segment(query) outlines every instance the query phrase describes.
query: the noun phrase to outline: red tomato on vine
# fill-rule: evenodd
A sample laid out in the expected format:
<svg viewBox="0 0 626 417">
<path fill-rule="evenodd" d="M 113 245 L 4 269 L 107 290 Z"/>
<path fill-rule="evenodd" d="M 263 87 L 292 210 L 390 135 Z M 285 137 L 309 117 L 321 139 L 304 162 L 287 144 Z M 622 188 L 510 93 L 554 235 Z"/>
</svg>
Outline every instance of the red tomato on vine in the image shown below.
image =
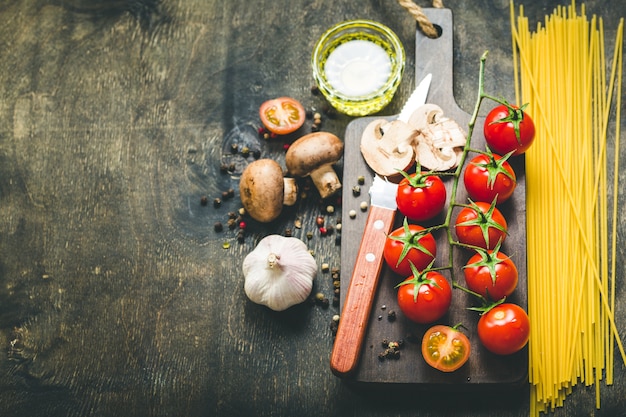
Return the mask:
<svg viewBox="0 0 626 417">
<path fill-rule="evenodd" d="M 404 177 L 398 185 L 396 201 L 398 210 L 405 216 L 412 220 L 419 222 L 429 220 L 433 218 L 442 211 L 446 203 L 447 195 L 444 183 L 438 176 L 422 172 L 409 175 L 404 172 L 401 172 Z"/>
<path fill-rule="evenodd" d="M 502 203 L 511 197 L 516 187 L 517 183 L 515 172 L 507 160 L 510 155 L 509 153 L 503 157 L 499 155 L 488 152 L 485 154 L 480 154 L 471 159 L 465 168 L 463 177 L 465 187 L 470 198 L 474 201 L 491 202 L 497 197 L 496 204 Z"/>
<path fill-rule="evenodd" d="M 535 135 L 535 126 L 531 117 L 524 111 L 525 105 L 520 107 L 508 104 L 501 104 L 490 111 L 486 117 L 483 130 L 486 141 L 490 149 L 502 155 L 513 152 L 513 155 L 519 155 L 525 152 L 532 145 Z"/>
<path fill-rule="evenodd" d="M 485 249 L 494 249 L 498 243 L 504 242 L 507 235 L 507 223 L 503 215 L 495 206 L 495 200 L 491 204 L 484 202 L 470 202 L 470 204 L 463 207 L 458 214 L 455 223 L 455 229 L 457 237 L 460 243 Z"/>
</svg>

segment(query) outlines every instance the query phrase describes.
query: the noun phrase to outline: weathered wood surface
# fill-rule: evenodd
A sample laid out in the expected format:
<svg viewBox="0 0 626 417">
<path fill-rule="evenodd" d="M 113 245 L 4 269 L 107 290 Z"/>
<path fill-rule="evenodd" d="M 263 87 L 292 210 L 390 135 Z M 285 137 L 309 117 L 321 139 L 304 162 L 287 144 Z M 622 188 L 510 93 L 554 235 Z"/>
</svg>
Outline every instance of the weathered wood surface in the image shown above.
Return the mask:
<svg viewBox="0 0 626 417">
<path fill-rule="evenodd" d="M 237 185 L 237 177 L 219 172 L 231 142 L 241 141 L 249 126 L 258 124 L 257 109 L 263 100 L 285 94 L 299 98 L 307 108 L 322 108 L 321 99 L 310 94 L 309 56 L 316 38 L 330 25 L 344 19 L 366 17 L 389 25 L 407 46 L 407 71 L 396 98 L 382 115 L 395 115 L 415 84 L 415 23 L 395 1 L 304 1 L 42 0 L 0 1 L 0 351 L 0 416 L 245 416 L 350 416 L 528 416 L 528 389 L 483 404 L 465 396 L 452 401 L 442 395 L 414 396 L 397 402 L 353 389 L 331 374 L 328 363 L 332 344 L 330 321 L 339 308 L 303 305 L 281 314 L 250 303 L 244 295 L 240 261 L 263 235 L 291 228 L 304 240 L 322 209 L 312 196 L 268 226 L 251 223 L 244 243 L 238 244 L 235 231 L 214 232 L 213 225 L 239 206 L 236 197 L 214 209 L 211 200 Z M 490 49 L 487 88 L 512 95 L 508 1 L 478 2 L 465 1 L 447 4 L 455 16 L 454 92 L 461 109 L 470 110 L 474 102 L 479 56 Z M 603 388 L 602 409 L 594 412 L 594 390 L 578 386 L 556 416 L 623 416 L 625 370 L 617 360 L 615 386 Z M 308 242 L 318 260 L 339 268 L 341 254 L 333 236 L 315 236 Z M 603 15 L 610 45 L 624 2 L 587 1 L 588 12 Z M 552 1 L 526 3 L 526 12 L 534 22 L 552 10 Z M 350 117 L 325 118 L 324 129 L 343 136 Z M 257 142 L 262 154 L 283 161 L 282 145 L 275 142 Z M 332 294 L 332 279 L 320 271 L 313 291 Z M 618 317 L 626 315 L 622 288 L 617 299 Z M 302 218 L 303 229 L 294 229 L 295 218 Z M 199 204 L 202 195 L 210 197 L 207 207 Z M 623 262 L 618 260 L 618 274 L 623 275 Z M 618 327 L 625 334 L 624 319 Z M 617 228 L 623 237 L 624 223 Z"/>
</svg>

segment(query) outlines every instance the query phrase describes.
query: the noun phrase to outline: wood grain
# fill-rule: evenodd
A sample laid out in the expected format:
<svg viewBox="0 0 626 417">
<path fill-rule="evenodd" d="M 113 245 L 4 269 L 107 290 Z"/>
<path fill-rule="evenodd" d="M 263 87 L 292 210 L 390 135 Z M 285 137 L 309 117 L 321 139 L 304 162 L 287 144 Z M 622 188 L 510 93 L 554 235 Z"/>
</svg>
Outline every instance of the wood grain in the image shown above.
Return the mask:
<svg viewBox="0 0 626 417">
<path fill-rule="evenodd" d="M 357 368 L 375 297 L 381 272 L 384 264 L 383 251 L 387 235 L 391 232 L 394 222 L 396 211 L 391 209 L 372 205 L 369 211 L 352 271 L 341 312 L 341 316 L 331 355 L 331 369 L 336 375 L 344 377 L 354 372 Z M 346 242 L 345 245 L 353 245 L 355 242 Z"/>
<path fill-rule="evenodd" d="M 213 231 L 214 223 L 228 221 L 228 213 L 241 207 L 237 196 L 213 208 L 213 199 L 238 184 L 237 176 L 220 171 L 224 160 L 246 161 L 231 154 L 230 145 L 255 144 L 262 155 L 284 163 L 283 141 L 264 141 L 250 134 L 258 125 L 257 109 L 265 99 L 287 95 L 300 99 L 307 109 L 323 112 L 323 128 L 343 138 L 351 118 L 324 113 L 324 101 L 311 93 L 310 54 L 316 39 L 331 25 L 345 19 L 368 18 L 384 23 L 400 36 L 407 54 L 406 72 L 395 98 L 380 116 L 396 115 L 414 86 L 416 67 L 422 73 L 422 58 L 415 58 L 415 22 L 395 1 L 244 0 L 4 0 L 0 8 L 0 415 L 17 417 L 302 416 L 360 416 L 527 417 L 528 392 L 491 396 L 487 405 L 472 396 L 400 395 L 361 392 L 333 375 L 328 365 L 333 341 L 331 322 L 340 307 L 303 304 L 280 314 L 250 303 L 244 295 L 241 260 L 265 234 L 291 232 L 306 242 L 320 264 L 341 267 L 338 233 L 323 237 L 317 232 L 316 219 L 320 214 L 333 227 L 341 218 L 338 201 L 331 215 L 313 192 L 270 225 L 249 222 L 245 241 L 239 244 L 236 230 Z M 445 83 L 465 111 L 474 103 L 479 56 L 489 49 L 488 88 L 511 99 L 513 94 L 507 1 L 450 3 L 454 16 L 454 78 Z M 554 416 L 621 416 L 626 373 L 617 363 L 615 386 L 603 389 L 602 410 L 594 410 L 594 390 L 578 387 Z M 603 16 L 609 43 L 625 2 L 586 1 L 587 12 Z M 524 4 L 531 21 L 541 20 L 554 3 L 546 0 Z M 333 279 L 320 269 L 313 289 L 332 299 Z M 625 317 L 626 298 L 621 277 L 616 301 L 617 317 Z M 344 231 L 340 240 L 358 242 L 351 231 Z M 623 277 L 623 253 L 619 253 L 618 276 Z M 341 175 L 348 168 L 344 161 L 336 166 Z M 620 220 L 617 233 L 624 235 L 624 222 Z M 348 190 L 354 185 L 347 177 L 343 184 Z M 210 204 L 199 203 L 207 195 Z M 622 319 L 618 330 L 626 332 Z"/>
</svg>

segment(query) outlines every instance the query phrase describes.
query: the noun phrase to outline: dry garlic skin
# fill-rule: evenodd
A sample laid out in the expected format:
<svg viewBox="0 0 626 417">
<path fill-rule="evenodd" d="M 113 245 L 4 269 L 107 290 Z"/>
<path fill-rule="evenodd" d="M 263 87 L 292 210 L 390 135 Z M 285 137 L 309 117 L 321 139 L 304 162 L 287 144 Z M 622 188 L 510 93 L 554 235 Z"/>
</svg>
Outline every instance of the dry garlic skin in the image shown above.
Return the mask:
<svg viewBox="0 0 626 417">
<path fill-rule="evenodd" d="M 306 300 L 311 292 L 314 278 L 317 272 L 317 264 L 303 241 L 297 238 L 274 235 L 269 235 L 261 240 L 253 251 L 248 254 L 244 260 L 242 266 L 244 277 L 244 290 L 249 299 L 256 303 L 264 305 L 276 311 L 281 311 Z"/>
</svg>

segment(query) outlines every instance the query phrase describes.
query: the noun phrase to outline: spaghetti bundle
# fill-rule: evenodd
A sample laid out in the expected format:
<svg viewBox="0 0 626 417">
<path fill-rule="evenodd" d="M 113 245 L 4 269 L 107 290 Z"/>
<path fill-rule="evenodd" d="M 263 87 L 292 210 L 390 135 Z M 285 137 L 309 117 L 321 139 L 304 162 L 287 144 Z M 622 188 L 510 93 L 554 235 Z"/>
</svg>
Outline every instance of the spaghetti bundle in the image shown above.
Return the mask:
<svg viewBox="0 0 626 417">
<path fill-rule="evenodd" d="M 587 18 L 583 4 L 579 13 L 573 0 L 569 7 L 559 7 L 532 31 L 521 7 L 517 16 L 511 1 L 511 14 L 517 103 L 529 103 L 526 111 L 535 121 L 536 135 L 533 145 L 526 153 L 528 272 L 528 311 L 532 324 L 529 345 L 529 378 L 531 385 L 531 416 L 563 405 L 564 399 L 576 384 L 596 385 L 596 407 L 600 407 L 600 380 L 612 385 L 615 345 L 626 363 L 626 357 L 621 340 L 616 330 L 614 312 L 617 202 L 619 154 L 619 124 L 621 101 L 623 18 L 618 27 L 610 74 L 606 74 L 606 61 L 602 19 L 595 17 Z M 616 133 L 609 133 L 610 117 L 618 119 Z M 614 139 L 614 158 L 609 158 L 609 139 Z M 613 181 L 609 182 L 611 166 L 613 170 Z"/>
</svg>

